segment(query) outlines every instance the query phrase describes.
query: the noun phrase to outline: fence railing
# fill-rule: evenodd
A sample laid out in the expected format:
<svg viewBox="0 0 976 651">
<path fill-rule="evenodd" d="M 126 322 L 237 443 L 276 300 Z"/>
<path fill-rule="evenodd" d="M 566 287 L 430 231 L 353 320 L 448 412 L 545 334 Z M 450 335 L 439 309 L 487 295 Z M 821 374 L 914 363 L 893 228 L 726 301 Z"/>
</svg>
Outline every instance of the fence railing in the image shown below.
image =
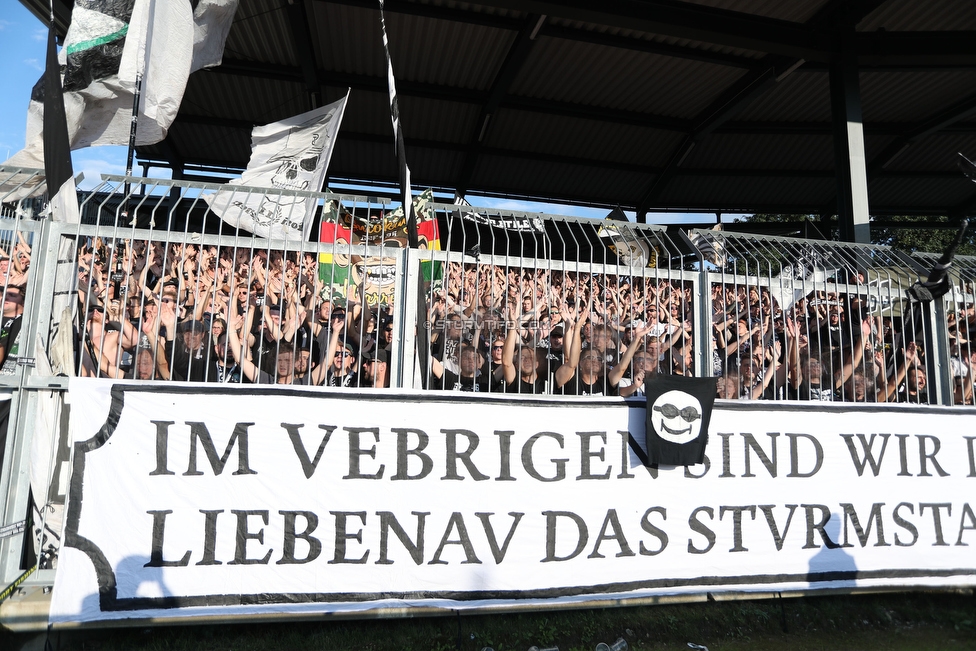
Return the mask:
<svg viewBox="0 0 976 651">
<path fill-rule="evenodd" d="M 405 221 L 384 199 L 327 193 L 279 193 L 312 202 L 316 214 L 310 237 L 302 241 L 260 239 L 221 220 L 208 206 L 221 185 L 111 177 L 81 199 L 82 224 L 55 223 L 43 216 L 43 201 L 31 196 L 12 201 L 28 172 L 0 170 L 0 264 L 4 324 L 0 334 L 0 388 L 10 415 L 0 468 L 0 526 L 24 522 L 33 489 L 32 530 L 0 539 L 0 583 L 9 584 L 36 560 L 42 569 L 31 580 L 50 583 L 56 560 L 67 458 L 63 396 L 66 375 L 163 381 L 306 384 L 381 390 L 387 387 L 507 393 L 642 396 L 644 383 L 657 373 L 720 377 L 719 397 L 733 399 L 889 401 L 973 406 L 976 258 L 959 258 L 951 274 L 952 292 L 928 305 L 911 300 L 908 291 L 934 263 L 934 255 L 909 255 L 884 247 L 701 231 L 684 232 L 663 227 L 437 203 L 427 194 L 416 204 L 424 250 L 408 249 Z M 426 328 L 431 342 L 427 366 L 417 352 L 418 328 Z M 417 276 L 423 277 L 424 307 L 419 309 Z"/>
</svg>

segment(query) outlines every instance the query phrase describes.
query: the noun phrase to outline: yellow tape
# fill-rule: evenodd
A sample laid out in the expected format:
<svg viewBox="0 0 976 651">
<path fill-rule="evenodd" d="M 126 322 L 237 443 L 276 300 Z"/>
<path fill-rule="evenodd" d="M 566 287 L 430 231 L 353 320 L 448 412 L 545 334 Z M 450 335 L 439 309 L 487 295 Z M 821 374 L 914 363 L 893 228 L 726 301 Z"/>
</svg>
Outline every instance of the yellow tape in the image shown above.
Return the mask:
<svg viewBox="0 0 976 651">
<path fill-rule="evenodd" d="M 34 566 L 26 571 L 1 593 L 0 591 L 0 602 L 2 602 L 12 595 L 15 589 L 29 577 L 37 568 L 37 563 Z"/>
</svg>

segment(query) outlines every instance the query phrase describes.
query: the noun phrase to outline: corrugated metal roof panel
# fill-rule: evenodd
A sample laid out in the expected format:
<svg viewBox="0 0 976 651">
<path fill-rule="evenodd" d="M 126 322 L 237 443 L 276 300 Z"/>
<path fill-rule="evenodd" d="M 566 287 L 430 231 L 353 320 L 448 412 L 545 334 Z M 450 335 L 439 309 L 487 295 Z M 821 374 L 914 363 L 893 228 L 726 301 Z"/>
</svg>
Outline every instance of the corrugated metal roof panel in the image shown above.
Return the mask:
<svg viewBox="0 0 976 651">
<path fill-rule="evenodd" d="M 529 59 L 510 90 L 512 94 L 552 100 L 689 118 L 696 116 L 729 85 L 746 73 L 741 69 L 629 50 L 602 47 L 597 45 L 540 36 Z"/>
<path fill-rule="evenodd" d="M 883 29 L 890 31 L 933 31 L 976 30 L 976 3 L 965 0 L 889 0 L 864 19 L 858 26 L 858 31 L 871 32 Z"/>
<path fill-rule="evenodd" d="M 400 105 L 404 133 L 411 138 L 420 138 L 455 143 L 468 143 L 471 139 L 481 108 L 474 105 L 440 101 L 418 98 L 405 98 Z M 389 125 L 389 132 L 392 133 L 392 124 L 389 124 L 389 117 L 387 108 L 387 121 Z"/>
<path fill-rule="evenodd" d="M 333 177 L 363 179 L 372 179 L 386 181 L 398 179 L 398 171 L 396 158 L 391 144 L 386 144 L 344 140 L 340 138 L 337 142 L 330 165 L 329 176 Z"/>
<path fill-rule="evenodd" d="M 311 2 L 309 20 L 313 23 L 311 28 L 318 63 L 326 70 L 347 73 L 386 77 L 386 62 L 383 50 L 378 15 L 378 11 L 362 8 L 324 2 Z"/>
<path fill-rule="evenodd" d="M 249 159 L 251 151 L 250 130 L 210 125 L 206 126 L 176 122 L 170 130 L 167 139 L 170 146 L 181 156 L 199 163 L 206 160 L 208 164 L 220 165 L 243 161 L 239 166 L 243 167 Z M 165 159 L 165 155 L 161 150 L 157 155 Z M 146 148 L 151 152 L 153 148 Z"/>
<path fill-rule="evenodd" d="M 758 59 L 762 57 L 763 53 L 744 49 L 695 41 L 641 31 L 565 19 L 557 17 L 548 17 L 547 22 L 553 25 L 594 32 L 623 38 L 644 40 L 702 50 L 708 52 L 714 52 Z"/>
<path fill-rule="evenodd" d="M 257 61 L 292 66 L 298 65 L 298 59 L 295 51 L 286 13 L 281 4 L 275 0 L 249 0 L 239 6 L 225 45 L 225 57 Z"/>
<path fill-rule="evenodd" d="M 747 169 L 832 170 L 834 166 L 833 145 L 831 135 L 753 134 L 716 134 L 696 145 L 682 165 L 682 169 L 710 169 L 727 168 L 731 170 Z"/>
<path fill-rule="evenodd" d="M 827 4 L 828 0 L 793 0 L 786 2 L 779 0 L 685 0 L 690 3 L 714 8 L 734 11 L 763 17 L 801 23 L 807 22 L 823 6 Z"/>
<path fill-rule="evenodd" d="M 490 88 L 516 36 L 514 31 L 394 13 L 389 13 L 386 18 L 394 69 L 399 78 L 431 83 L 483 90 Z M 423 43 L 425 47 L 417 48 L 417 43 Z"/>
<path fill-rule="evenodd" d="M 402 95 L 399 99 L 402 128 L 407 139 L 427 139 L 450 143 L 468 143 L 480 110 L 477 106 Z M 385 93 L 353 90 L 344 116 L 342 130 L 377 135 L 388 135 L 392 141 L 394 137 L 389 108 L 389 95 Z"/>
<path fill-rule="evenodd" d="M 952 71 L 898 72 L 862 72 L 859 76 L 864 120 L 882 122 L 911 122 L 922 121 L 948 108 L 964 96 L 971 95 L 976 85 L 976 71 L 970 70 Z M 912 101 L 905 101 L 909 96 Z"/>
<path fill-rule="evenodd" d="M 482 14 L 499 16 L 517 18 L 525 17 L 525 12 L 515 10 L 502 7 L 497 7 L 466 2 L 460 2 L 453 0 L 407 0 L 421 4 L 426 4 L 455 8 Z"/>
<path fill-rule="evenodd" d="M 678 145 L 683 135 L 677 133 L 628 125 L 622 125 L 583 119 L 505 109 L 498 112 L 488 133 L 486 144 L 490 146 L 513 148 L 526 151 L 540 152 L 649 166 L 663 166 L 671 149 Z"/>
<path fill-rule="evenodd" d="M 887 169 L 894 171 L 920 170 L 925 171 L 946 171 L 958 174 L 961 179 L 963 175 L 956 169 L 957 153 L 961 152 L 972 160 L 976 155 L 976 133 L 965 134 L 959 133 L 947 133 L 934 135 L 919 141 L 906 150 L 892 162 Z"/>
<path fill-rule="evenodd" d="M 735 120 L 752 121 L 786 121 L 809 122 L 830 122 L 831 118 L 829 87 L 829 76 L 824 73 L 797 71 L 775 85 L 768 91 L 745 106 L 740 113 L 736 114 Z"/>
<path fill-rule="evenodd" d="M 250 121 L 254 124 L 266 124 L 311 110 L 306 90 L 302 84 L 289 81 L 202 72 L 191 76 L 184 95 L 181 112 L 206 116 L 219 116 L 225 119 Z"/>
<path fill-rule="evenodd" d="M 337 143 L 330 166 L 330 177 L 343 178 L 372 178 L 384 181 L 398 181 L 397 160 L 392 143 L 378 143 L 344 140 L 340 139 Z M 443 185 L 443 179 L 456 177 L 462 162 L 462 153 L 418 147 L 408 147 L 407 154 L 414 191 L 420 191 L 423 187 Z"/>
<path fill-rule="evenodd" d="M 417 193 L 426 186 L 442 184 L 444 179 L 455 179 L 459 173 L 463 162 L 463 153 L 418 147 L 411 147 L 408 152 L 412 183 Z"/>
<path fill-rule="evenodd" d="M 649 182 L 650 176 L 640 174 L 532 161 L 518 160 L 495 156 L 483 156 L 479 160 L 469 191 L 476 194 L 478 190 L 494 192 L 511 187 L 515 193 L 534 194 L 541 197 L 598 197 L 597 202 L 631 204 L 637 202 Z"/>
<path fill-rule="evenodd" d="M 972 196 L 974 191 L 973 184 L 960 175 L 960 179 L 932 179 L 880 178 L 870 183 L 868 190 L 870 206 L 888 211 L 904 207 L 906 211 L 932 205 L 953 205 L 961 202 Z"/>
<path fill-rule="evenodd" d="M 398 79 L 482 90 L 489 88 L 515 37 L 515 31 L 387 11 L 386 20 L 394 69 Z M 323 36 L 317 44 L 319 62 L 327 69 L 343 72 L 386 76 L 386 67 L 382 44 L 378 10 L 319 2 L 312 2 L 317 33 Z"/>
<path fill-rule="evenodd" d="M 695 177 L 675 177 L 657 202 L 660 206 L 685 205 L 695 206 L 722 205 L 750 210 L 758 209 L 763 205 L 784 205 L 791 204 L 811 208 L 818 207 L 831 199 L 835 188 L 834 179 L 823 178 L 746 177 L 731 175 L 727 177 L 710 177 L 706 179 Z"/>
</svg>

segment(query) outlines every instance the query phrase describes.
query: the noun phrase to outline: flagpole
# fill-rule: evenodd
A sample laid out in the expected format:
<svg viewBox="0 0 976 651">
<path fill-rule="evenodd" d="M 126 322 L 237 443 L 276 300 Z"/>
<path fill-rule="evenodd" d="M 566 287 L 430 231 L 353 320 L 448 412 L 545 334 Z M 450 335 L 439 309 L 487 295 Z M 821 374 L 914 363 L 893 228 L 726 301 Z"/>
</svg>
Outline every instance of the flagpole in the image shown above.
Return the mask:
<svg viewBox="0 0 976 651">
<path fill-rule="evenodd" d="M 131 178 L 135 151 L 142 83 L 146 62 L 145 49 L 140 47 L 137 51 L 142 55 L 142 61 L 136 61 L 136 69 L 135 84 L 130 122 L 130 127 L 125 176 Z M 131 185 L 127 180 L 124 185 L 124 206 L 123 215 L 127 216 L 129 211 Z M 150 16 L 154 10 L 155 0 L 151 0 L 149 8 Z M 133 215 L 129 225 L 135 225 L 135 216 Z"/>
<path fill-rule="evenodd" d="M 135 152 L 138 118 L 138 113 L 140 101 L 142 81 L 142 72 L 141 69 L 137 71 L 130 124 L 130 129 L 125 172 L 125 177 L 131 177 Z M 124 207 L 123 214 L 127 216 L 130 194 L 130 182 L 126 181 L 124 185 Z"/>
<path fill-rule="evenodd" d="M 390 100 L 391 120 L 393 125 L 404 213 L 407 225 L 408 247 L 416 253 L 419 249 L 419 238 L 416 215 L 414 210 L 412 198 L 409 167 L 406 158 L 403 133 L 400 119 L 393 67 L 386 28 L 384 10 L 384 0 L 378 0 L 382 42 L 387 61 L 387 77 Z M 427 317 L 428 308 L 426 297 L 427 288 L 422 268 L 417 275 L 417 345 L 421 376 L 421 387 L 426 390 L 428 386 L 430 344 Z"/>
</svg>

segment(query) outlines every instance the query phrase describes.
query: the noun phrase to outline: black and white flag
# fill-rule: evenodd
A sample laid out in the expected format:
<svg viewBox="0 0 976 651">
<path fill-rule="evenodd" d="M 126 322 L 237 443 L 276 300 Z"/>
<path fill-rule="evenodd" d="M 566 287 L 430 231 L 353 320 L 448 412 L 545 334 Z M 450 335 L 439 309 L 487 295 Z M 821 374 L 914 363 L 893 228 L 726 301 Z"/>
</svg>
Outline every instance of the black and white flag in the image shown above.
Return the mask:
<svg viewBox="0 0 976 651">
<path fill-rule="evenodd" d="M 528 215 L 506 215 L 486 213 L 481 213 L 474 210 L 465 210 L 465 208 L 472 208 L 471 204 L 462 197 L 456 195 L 453 203 L 459 207 L 455 214 L 464 220 L 502 230 L 520 232 L 545 234 L 544 221 L 539 217 Z"/>
<path fill-rule="evenodd" d="M 43 78 L 44 97 L 43 136 L 44 166 L 50 201 L 51 218 L 55 221 L 70 223 L 80 223 L 80 217 L 68 137 L 68 131 L 55 38 L 55 28 L 52 20 L 49 30 L 45 70 Z"/>
<path fill-rule="evenodd" d="M 710 417 L 716 394 L 717 378 L 692 378 L 680 376 L 659 375 L 645 384 L 645 391 L 647 399 L 646 422 L 646 452 L 648 465 L 675 465 L 684 466 L 702 463 L 707 442 Z"/>
<path fill-rule="evenodd" d="M 627 217 L 620 208 L 616 208 L 609 213 L 600 227 L 597 234 L 619 261 L 623 265 L 635 267 L 656 267 L 656 252 L 647 240 L 647 234 L 629 225 Z"/>
<path fill-rule="evenodd" d="M 70 25 L 57 59 L 61 67 L 65 117 L 71 150 L 92 146 L 129 144 L 136 77 L 142 79 L 136 145 L 149 145 L 163 140 L 179 109 L 189 74 L 199 69 L 220 64 L 225 43 L 239 0 L 127 0 L 75 0 Z M 44 79 L 34 87 L 28 111 L 26 146 L 2 165 L 13 167 L 39 168 L 43 165 L 46 103 L 42 93 Z M 25 187 L 23 197 L 34 189 Z"/>
</svg>

